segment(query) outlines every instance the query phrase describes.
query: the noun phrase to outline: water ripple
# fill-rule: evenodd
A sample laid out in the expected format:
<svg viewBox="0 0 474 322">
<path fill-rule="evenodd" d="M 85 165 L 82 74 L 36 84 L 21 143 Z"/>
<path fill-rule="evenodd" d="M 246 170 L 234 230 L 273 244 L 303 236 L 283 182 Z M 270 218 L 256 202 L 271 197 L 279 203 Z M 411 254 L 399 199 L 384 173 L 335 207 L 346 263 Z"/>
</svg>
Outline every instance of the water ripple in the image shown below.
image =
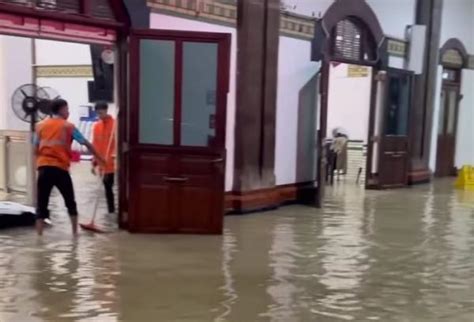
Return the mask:
<svg viewBox="0 0 474 322">
<path fill-rule="evenodd" d="M 452 181 L 441 181 L 431 185 L 391 191 L 363 191 L 351 185 L 342 185 L 329 189 L 325 207 L 321 210 L 300 206 L 285 207 L 273 212 L 227 218 L 223 237 L 185 236 L 145 236 L 120 233 L 101 235 L 83 234 L 77 241 L 71 238 L 62 202 L 57 194 L 53 198 L 53 219 L 55 226 L 40 240 L 27 228 L 7 230 L 0 233 L 0 321 L 150 321 L 235 322 L 270 321 L 274 322 L 347 321 L 473 321 L 474 310 L 474 195 L 452 190 Z M 95 180 L 83 174 L 75 177 L 80 210 L 87 220 L 95 194 Z M 101 221 L 113 228 L 115 218 L 102 215 Z"/>
</svg>

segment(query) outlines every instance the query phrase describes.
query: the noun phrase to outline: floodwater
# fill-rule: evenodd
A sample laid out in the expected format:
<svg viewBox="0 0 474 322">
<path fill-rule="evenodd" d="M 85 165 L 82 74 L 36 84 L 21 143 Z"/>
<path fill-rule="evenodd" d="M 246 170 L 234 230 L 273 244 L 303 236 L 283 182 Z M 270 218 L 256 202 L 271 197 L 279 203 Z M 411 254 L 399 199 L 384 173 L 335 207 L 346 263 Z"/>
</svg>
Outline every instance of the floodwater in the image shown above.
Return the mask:
<svg viewBox="0 0 474 322">
<path fill-rule="evenodd" d="M 224 236 L 167 236 L 133 235 L 123 232 L 101 235 L 82 234 L 76 241 L 71 238 L 68 222 L 59 199 L 55 198 L 54 226 L 40 239 L 29 229 L 15 229 L 0 232 L 0 321 L 148 321 L 185 322 L 230 321 L 241 322 L 264 321 L 474 321 L 474 193 L 454 191 L 451 179 L 432 184 L 409 189 L 378 192 L 360 190 L 350 183 L 330 189 L 324 210 L 291 205 L 268 213 L 226 217 Z M 84 221 L 88 218 L 93 206 L 95 181 L 83 171 L 74 178 Z M 103 222 L 113 222 L 115 218 L 105 218 Z"/>
</svg>

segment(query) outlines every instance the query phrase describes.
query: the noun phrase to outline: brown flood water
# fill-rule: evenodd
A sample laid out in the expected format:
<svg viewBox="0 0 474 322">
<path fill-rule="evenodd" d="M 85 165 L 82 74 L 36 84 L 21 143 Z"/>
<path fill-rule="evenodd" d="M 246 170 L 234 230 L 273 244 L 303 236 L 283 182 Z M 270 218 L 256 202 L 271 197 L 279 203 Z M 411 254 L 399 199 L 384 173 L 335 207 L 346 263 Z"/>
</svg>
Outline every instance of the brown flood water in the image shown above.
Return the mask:
<svg viewBox="0 0 474 322">
<path fill-rule="evenodd" d="M 365 192 L 348 183 L 330 190 L 324 210 L 295 206 L 284 207 L 276 211 L 253 215 L 226 217 L 224 236 L 165 236 L 131 235 L 125 232 L 102 235 L 82 234 L 76 242 L 71 238 L 67 218 L 64 214 L 61 201 L 55 197 L 54 227 L 48 230 L 42 239 L 38 239 L 31 229 L 13 229 L 0 232 L 0 321 L 147 321 L 186 322 L 228 321 L 239 322 L 266 321 L 474 321 L 474 193 L 455 191 L 449 179 L 434 184 L 396 191 Z M 74 177 L 83 222 L 90 216 L 95 192 L 94 179 L 82 170 Z M 115 218 L 106 218 L 103 222 L 113 222 Z"/>
</svg>

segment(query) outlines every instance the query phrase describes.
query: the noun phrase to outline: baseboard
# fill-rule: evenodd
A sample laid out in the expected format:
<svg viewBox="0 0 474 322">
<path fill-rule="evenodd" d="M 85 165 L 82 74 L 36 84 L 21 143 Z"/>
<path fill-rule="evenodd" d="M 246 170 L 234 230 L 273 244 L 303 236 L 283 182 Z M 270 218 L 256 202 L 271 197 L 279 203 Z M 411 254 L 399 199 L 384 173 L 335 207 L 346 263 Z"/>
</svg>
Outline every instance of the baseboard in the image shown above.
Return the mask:
<svg viewBox="0 0 474 322">
<path fill-rule="evenodd" d="M 421 184 L 428 183 L 431 181 L 432 176 L 431 171 L 427 168 L 423 169 L 417 169 L 411 170 L 408 174 L 408 181 L 409 185 Z"/>
<path fill-rule="evenodd" d="M 315 202 L 316 189 L 312 183 L 297 183 L 293 184 L 276 186 L 272 188 L 240 192 L 234 191 L 226 193 L 225 204 L 227 214 L 243 214 L 262 211 L 272 210 L 284 205 L 299 202 L 307 204 L 312 201 Z"/>
</svg>

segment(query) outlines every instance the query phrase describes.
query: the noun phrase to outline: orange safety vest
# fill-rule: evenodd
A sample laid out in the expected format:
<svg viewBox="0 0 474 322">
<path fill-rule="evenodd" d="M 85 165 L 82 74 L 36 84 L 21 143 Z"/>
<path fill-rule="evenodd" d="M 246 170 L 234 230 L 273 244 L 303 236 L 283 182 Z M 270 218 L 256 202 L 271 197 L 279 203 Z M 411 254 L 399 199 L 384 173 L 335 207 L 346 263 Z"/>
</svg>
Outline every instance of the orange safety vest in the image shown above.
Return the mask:
<svg viewBox="0 0 474 322">
<path fill-rule="evenodd" d="M 74 125 L 61 118 L 49 118 L 36 125 L 36 130 L 37 138 L 39 142 L 37 158 L 37 167 L 47 166 L 58 167 L 68 172 L 71 161 L 71 145 L 73 138 Z"/>
<path fill-rule="evenodd" d="M 113 133 L 115 126 L 114 127 L 115 121 L 111 116 L 109 116 L 103 120 L 99 120 L 94 124 L 93 133 L 93 145 L 97 153 L 101 156 L 106 160 L 105 166 L 99 166 L 102 173 L 106 174 L 115 173 L 115 164 L 114 160 L 115 152 L 115 133 Z M 112 139 L 112 142 L 109 141 Z M 97 163 L 94 161 L 96 165 Z"/>
</svg>

